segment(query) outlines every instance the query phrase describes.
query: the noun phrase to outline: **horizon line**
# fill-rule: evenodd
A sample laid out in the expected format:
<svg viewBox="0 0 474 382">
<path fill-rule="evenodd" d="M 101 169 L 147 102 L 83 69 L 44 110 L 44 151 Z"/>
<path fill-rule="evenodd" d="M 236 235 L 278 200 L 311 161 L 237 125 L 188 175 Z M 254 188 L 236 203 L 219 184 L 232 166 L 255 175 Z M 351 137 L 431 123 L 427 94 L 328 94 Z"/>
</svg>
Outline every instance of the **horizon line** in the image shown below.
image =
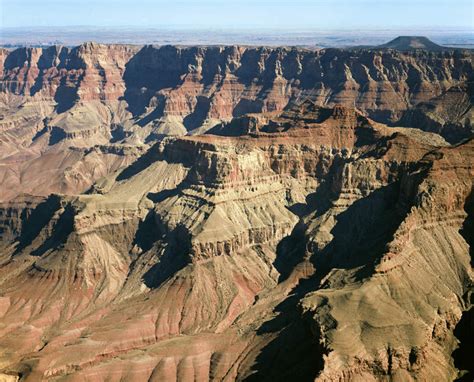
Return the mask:
<svg viewBox="0 0 474 382">
<path fill-rule="evenodd" d="M 368 32 L 375 31 L 391 31 L 414 30 L 439 31 L 450 30 L 455 30 L 468 32 L 474 35 L 474 30 L 472 26 L 462 26 L 456 25 L 440 27 L 436 25 L 428 26 L 416 26 L 418 25 L 394 27 L 396 26 L 374 26 L 354 30 L 354 27 L 341 27 L 337 26 L 333 27 L 270 27 L 257 25 L 253 26 L 224 27 L 190 26 L 168 24 L 170 25 L 146 25 L 142 26 L 125 24 L 121 25 L 84 25 L 78 24 L 76 25 L 35 25 L 13 26 L 4 26 L 0 25 L 0 30 L 17 29 L 25 29 L 38 28 L 43 29 L 54 28 L 58 29 L 63 28 L 78 28 L 121 29 L 126 28 L 142 30 L 147 29 L 153 30 L 168 29 L 172 29 L 177 31 L 184 30 L 230 31 L 246 31 L 251 30 L 274 31 L 286 31 L 329 32 L 352 32 L 355 34 L 366 31 Z"/>
</svg>

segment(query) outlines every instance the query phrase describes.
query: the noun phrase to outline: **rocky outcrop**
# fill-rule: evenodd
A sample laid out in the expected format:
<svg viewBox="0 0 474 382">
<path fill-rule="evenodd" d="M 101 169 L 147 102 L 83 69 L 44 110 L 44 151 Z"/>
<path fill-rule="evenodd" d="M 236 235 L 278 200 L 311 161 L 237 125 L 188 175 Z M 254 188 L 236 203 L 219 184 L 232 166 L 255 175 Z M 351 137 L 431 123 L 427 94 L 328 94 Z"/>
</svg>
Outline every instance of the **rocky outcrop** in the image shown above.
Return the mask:
<svg viewBox="0 0 474 382">
<path fill-rule="evenodd" d="M 6 57 L 3 64 L 3 76 L 0 87 L 3 92 L 45 99 L 54 99 L 57 103 L 57 108 L 62 111 L 71 106 L 77 100 L 116 100 L 123 95 L 125 88 L 122 80 L 125 65 L 135 52 L 137 48 L 119 45 L 107 45 L 92 43 L 87 43 L 71 49 L 59 46 L 52 46 L 48 48 L 20 48 L 10 52 Z"/>
<path fill-rule="evenodd" d="M 470 304 L 466 292 L 473 278 L 469 252 L 470 241 L 461 233 L 467 219 L 466 204 L 472 192 L 474 164 L 472 140 L 452 147 L 438 135 L 410 128 L 391 128 L 375 122 L 357 110 L 341 106 L 326 108 L 307 102 L 287 110 L 247 116 L 215 128 L 220 135 L 169 137 L 157 142 L 132 164 L 97 182 L 86 194 L 66 198 L 57 196 L 34 203 L 11 202 L 0 206 L 0 225 L 5 233 L 0 251 L 0 372 L 28 380 L 54 379 L 205 380 L 319 379 L 328 380 L 432 379 L 435 374 L 448 380 L 458 374 L 451 355 L 457 343 L 452 331 Z M 96 148 L 109 154 L 109 144 Z"/>
<path fill-rule="evenodd" d="M 371 49 L 365 50 L 343 50 L 331 49 L 312 51 L 293 48 L 205 47 L 145 46 L 139 50 L 126 46 L 88 43 L 72 49 L 54 46 L 49 48 L 23 48 L 10 52 L 5 58 L 0 88 L 3 92 L 41 99 L 55 99 L 57 112 L 64 112 L 76 103 L 95 100 L 116 101 L 123 98 L 139 124 L 179 125 L 189 132 L 213 121 L 224 120 L 247 113 L 280 110 L 292 102 L 309 98 L 321 105 L 343 104 L 356 107 L 380 122 L 394 122 L 410 107 L 422 101 L 427 101 L 472 76 L 471 51 L 442 50 L 437 52 L 427 51 L 406 52 Z"/>
<path fill-rule="evenodd" d="M 443 136 L 449 141 L 454 143 L 459 141 L 474 134 L 473 115 L 474 86 L 472 82 L 466 82 L 450 88 L 445 92 L 438 96 L 428 101 L 420 103 L 405 112 L 399 122 L 400 125 L 407 126 L 418 126 L 423 130 L 437 133 Z"/>
<path fill-rule="evenodd" d="M 470 136 L 472 129 L 470 85 L 473 73 L 471 51 L 450 49 L 402 51 L 382 48 L 312 50 L 292 48 L 246 47 L 241 46 L 219 47 L 132 46 L 86 43 L 76 47 L 24 48 L 0 51 L 1 74 L 0 79 L 0 177 L 6 186 L 0 193 L 0 200 L 7 200 L 24 193 L 46 196 L 50 193 L 76 194 L 88 188 L 101 176 L 110 175 L 120 167 L 130 164 L 130 158 L 118 158 L 111 163 L 109 157 L 96 158 L 85 166 L 83 173 L 63 174 L 64 170 L 84 167 L 82 156 L 70 148 L 89 149 L 98 145 L 105 146 L 126 145 L 147 148 L 164 137 L 204 133 L 209 130 L 221 135 L 240 135 L 252 129 L 251 125 L 265 123 L 263 113 L 277 113 L 297 107 L 306 100 L 311 100 L 319 106 L 329 109 L 339 104 L 359 110 L 364 116 L 380 122 L 419 128 L 441 134 L 451 142 L 458 142 Z M 31 179 L 30 169 L 47 168 L 52 179 L 47 186 Z M 281 123 L 292 124 L 291 118 L 286 121 L 275 121 L 276 126 L 266 126 L 267 132 L 287 129 Z"/>
<path fill-rule="evenodd" d="M 343 214 L 331 221 L 334 212 L 330 210 L 316 220 L 316 238 L 320 235 L 321 229 L 330 222 L 331 235 L 322 243 L 317 239 L 317 265 L 331 269 L 323 278 L 321 289 L 304 297 L 302 306 L 322 333 L 321 341 L 328 350 L 319 379 L 324 381 L 361 379 L 378 380 L 388 377 L 410 379 L 455 379 L 457 374 L 450 354 L 457 345 L 452 330 L 460 318 L 466 300 L 472 274 L 469 255 L 469 245 L 459 232 L 466 218 L 464 206 L 472 190 L 472 141 L 455 149 L 443 149 L 427 155 L 420 163 L 421 167 L 405 173 L 391 203 L 392 213 L 385 209 L 392 190 L 381 188 L 380 198 L 374 196 L 369 210 L 358 209 L 357 205 L 364 204 L 363 199 L 350 205 L 345 213 L 351 215 L 351 224 L 364 219 L 376 223 L 381 218 L 386 227 L 366 231 L 362 228 L 355 230 L 345 225 Z M 347 238 L 336 236 L 348 228 Z M 457 166 L 467 160 L 468 166 Z M 382 238 L 381 248 L 375 243 Z M 343 243 L 350 239 L 350 247 Z M 456 186 L 456 197 L 451 193 Z M 459 306 L 452 301 L 463 301 Z M 361 254 L 366 260 L 360 263 Z M 363 243 L 370 242 L 370 248 Z M 346 266 L 354 260 L 353 266 Z"/>
</svg>

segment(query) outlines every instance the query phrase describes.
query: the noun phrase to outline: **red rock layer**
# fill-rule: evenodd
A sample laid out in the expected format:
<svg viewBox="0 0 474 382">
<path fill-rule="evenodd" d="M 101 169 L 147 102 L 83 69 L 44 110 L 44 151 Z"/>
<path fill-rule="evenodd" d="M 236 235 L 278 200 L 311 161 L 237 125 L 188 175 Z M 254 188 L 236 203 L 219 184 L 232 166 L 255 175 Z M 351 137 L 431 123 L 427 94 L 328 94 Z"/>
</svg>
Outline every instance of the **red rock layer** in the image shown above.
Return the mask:
<svg viewBox="0 0 474 382">
<path fill-rule="evenodd" d="M 326 110 L 307 102 L 298 109 L 261 115 L 244 136 L 196 136 L 164 139 L 134 163 L 87 194 L 72 198 L 52 197 L 35 205 L 1 205 L 0 227 L 10 227 L 0 251 L 0 348 L 1 372 L 31 380 L 63 378 L 73 380 L 229 380 L 262 379 L 379 380 L 384 378 L 431 379 L 435 374 L 451 380 L 457 373 L 450 356 L 455 344 L 452 329 L 469 303 L 465 292 L 472 281 L 468 243 L 460 231 L 466 219 L 465 204 L 472 190 L 473 170 L 472 141 L 450 148 L 439 136 L 411 129 L 393 129 L 373 122 L 356 111 L 341 106 Z M 23 218 L 14 208 L 26 210 Z"/>
<path fill-rule="evenodd" d="M 7 53 L 3 50 L 4 62 L 0 88 L 4 92 L 29 96 L 54 98 L 63 109 L 78 100 L 118 100 L 123 96 L 136 116 L 156 108 L 155 117 L 168 116 L 188 117 L 188 127 L 196 127 L 205 119 L 227 119 L 250 112 L 281 110 L 291 101 L 310 98 L 323 105 L 343 104 L 356 107 L 376 119 L 384 122 L 398 120 L 402 113 L 414 104 L 428 100 L 472 76 L 472 55 L 469 51 L 413 52 L 402 53 L 392 50 L 344 50 L 330 49 L 313 51 L 291 48 L 201 47 L 182 48 L 169 46 L 160 47 L 146 46 L 138 51 L 135 47 L 89 43 L 71 49 L 55 46 L 48 48 L 22 48 Z"/>
</svg>

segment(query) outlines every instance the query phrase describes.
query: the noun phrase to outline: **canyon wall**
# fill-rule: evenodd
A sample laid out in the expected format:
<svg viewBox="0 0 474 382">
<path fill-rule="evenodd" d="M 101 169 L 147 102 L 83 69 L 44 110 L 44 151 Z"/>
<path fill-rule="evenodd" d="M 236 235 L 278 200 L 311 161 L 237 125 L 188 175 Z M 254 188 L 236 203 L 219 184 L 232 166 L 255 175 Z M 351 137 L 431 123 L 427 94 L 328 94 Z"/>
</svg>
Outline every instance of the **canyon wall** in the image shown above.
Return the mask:
<svg viewBox="0 0 474 382">
<path fill-rule="evenodd" d="M 310 50 L 297 48 L 238 47 L 198 47 L 105 45 L 93 43 L 86 43 L 77 47 L 22 48 L 11 51 L 3 49 L 0 54 L 0 177 L 8 187 L 0 192 L 0 200 L 8 200 L 22 193 L 46 196 L 52 192 L 72 194 L 85 191 L 98 179 L 133 161 L 138 146 L 142 152 L 154 142 L 168 135 L 200 134 L 213 129 L 231 128 L 228 122 L 247 113 L 277 112 L 309 100 L 321 106 L 331 107 L 339 104 L 356 108 L 365 115 L 379 122 L 416 128 L 439 133 L 451 142 L 458 142 L 472 135 L 472 100 L 470 80 L 473 74 L 472 52 L 467 50 L 402 51 L 375 48 Z M 54 181 L 40 182 L 50 173 Z M 120 151 L 126 155 L 109 155 Z M 120 146 L 119 150 L 106 147 Z"/>
<path fill-rule="evenodd" d="M 391 128 L 373 121 L 352 108 L 321 108 L 308 102 L 281 113 L 265 113 L 240 136 L 209 135 L 162 139 L 130 165 L 97 182 L 87 194 L 72 197 L 56 196 L 30 203 L 19 200 L 1 205 L 2 236 L 0 266 L 1 304 L 0 360 L 3 374 L 29 381 L 61 378 L 71 380 L 288 380 L 387 380 L 452 379 L 459 374 L 451 355 L 457 344 L 452 330 L 470 305 L 468 293 L 473 278 L 468 242 L 462 229 L 469 216 L 465 206 L 472 194 L 474 167 L 472 140 L 454 147 L 435 134 L 407 128 Z"/>
<path fill-rule="evenodd" d="M 405 51 L 389 48 L 307 50 L 298 48 L 133 46 L 87 43 L 77 47 L 22 48 L 12 51 L 0 50 L 0 380 L 137 381 L 189 380 L 252 381 L 383 381 L 450 380 L 470 376 L 468 322 L 472 317 L 474 144 L 472 136 L 472 51 L 441 48 Z"/>
<path fill-rule="evenodd" d="M 418 103 L 438 96 L 451 87 L 473 77 L 472 52 L 457 50 L 401 52 L 394 50 L 360 49 L 338 49 L 308 50 L 295 48 L 205 47 L 145 46 L 141 48 L 118 45 L 105 45 L 88 43 L 72 49 L 54 46 L 47 48 L 22 48 L 10 52 L 2 51 L 3 71 L 0 86 L 2 92 L 36 99 L 55 99 L 57 111 L 62 112 L 73 106 L 75 102 L 126 100 L 128 108 L 138 123 L 144 124 L 169 117 L 170 121 L 185 127 L 185 131 L 196 129 L 209 120 L 225 120 L 248 113 L 281 110 L 290 103 L 310 99 L 321 105 L 343 104 L 356 107 L 372 118 L 381 122 L 396 122 L 404 111 Z"/>
</svg>

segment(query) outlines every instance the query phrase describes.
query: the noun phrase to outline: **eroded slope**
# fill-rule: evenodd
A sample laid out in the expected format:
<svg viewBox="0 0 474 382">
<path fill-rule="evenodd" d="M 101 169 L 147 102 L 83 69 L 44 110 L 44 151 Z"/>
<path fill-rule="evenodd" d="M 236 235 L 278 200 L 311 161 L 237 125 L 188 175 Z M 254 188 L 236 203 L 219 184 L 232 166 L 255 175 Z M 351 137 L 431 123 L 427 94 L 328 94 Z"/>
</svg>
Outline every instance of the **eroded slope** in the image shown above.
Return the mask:
<svg viewBox="0 0 474 382">
<path fill-rule="evenodd" d="M 139 146 L 145 149 L 165 136 L 203 133 L 213 127 L 249 113 L 278 112 L 309 99 L 322 106 L 332 107 L 338 104 L 356 108 L 375 121 L 397 125 L 401 117 L 404 125 L 440 133 L 450 141 L 457 142 L 471 135 L 470 99 L 460 98 L 467 81 L 472 81 L 472 51 L 450 49 L 402 51 L 382 48 L 342 50 L 338 49 L 310 50 L 290 48 L 244 47 L 198 47 L 148 46 L 140 47 L 86 43 L 76 47 L 21 48 L 12 51 L 0 50 L 0 178 L 5 185 L 0 192 L 0 200 L 8 200 L 23 192 L 45 197 L 51 193 L 77 194 L 85 191 L 98 179 L 130 164 L 138 155 L 121 147 Z"/>
<path fill-rule="evenodd" d="M 156 144 L 130 166 L 99 181 L 87 195 L 5 203 L 1 208 L 2 243 L 0 275 L 1 289 L 0 364 L 5 374 L 20 375 L 26 380 L 56 379 L 77 380 L 285 380 L 291 377 L 306 380 L 399 380 L 430 379 L 435 374 L 451 380 L 457 373 L 451 354 L 457 344 L 452 331 L 469 304 L 467 294 L 472 278 L 468 240 L 462 230 L 467 218 L 465 207 L 473 186 L 473 140 L 452 148 L 437 135 L 410 129 L 385 127 L 346 107 L 320 108 L 309 102 L 285 111 L 244 117 L 216 130 L 227 134 L 168 138 Z"/>
</svg>

